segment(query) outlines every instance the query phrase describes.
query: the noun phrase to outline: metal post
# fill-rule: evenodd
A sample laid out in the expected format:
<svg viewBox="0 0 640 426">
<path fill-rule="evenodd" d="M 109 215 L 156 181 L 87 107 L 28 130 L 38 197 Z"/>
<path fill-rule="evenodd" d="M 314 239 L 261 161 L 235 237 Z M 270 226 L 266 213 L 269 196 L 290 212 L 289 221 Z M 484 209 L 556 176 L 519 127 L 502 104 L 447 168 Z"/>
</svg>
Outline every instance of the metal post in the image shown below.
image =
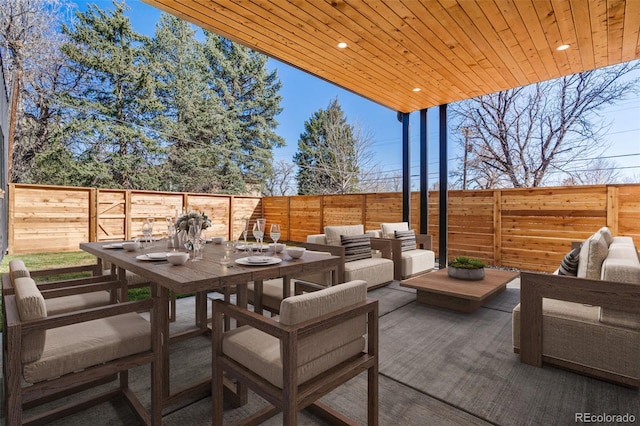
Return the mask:
<svg viewBox="0 0 640 426">
<path fill-rule="evenodd" d="M 422 109 L 420 112 L 420 234 L 428 234 L 428 154 L 427 131 L 428 127 L 427 122 L 427 109 Z"/>
<path fill-rule="evenodd" d="M 411 207 L 410 202 L 411 192 L 410 183 L 411 179 L 410 162 L 410 137 L 409 132 L 410 128 L 409 113 L 402 113 L 402 136 L 403 158 L 403 181 L 402 204 L 402 220 L 409 223 L 411 227 L 410 220 Z"/>
<path fill-rule="evenodd" d="M 447 118 L 447 104 L 442 104 L 439 109 L 439 179 L 440 177 L 439 191 L 439 269 L 445 269 L 447 265 L 448 225 L 448 175 Z"/>
</svg>

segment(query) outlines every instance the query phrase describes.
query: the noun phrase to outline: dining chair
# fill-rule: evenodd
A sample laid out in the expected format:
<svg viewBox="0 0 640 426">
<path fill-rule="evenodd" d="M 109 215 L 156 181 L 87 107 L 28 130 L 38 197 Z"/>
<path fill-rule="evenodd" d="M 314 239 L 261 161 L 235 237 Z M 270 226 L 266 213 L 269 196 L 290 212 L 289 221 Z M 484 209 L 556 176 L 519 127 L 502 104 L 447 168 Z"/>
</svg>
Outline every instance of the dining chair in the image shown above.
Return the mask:
<svg viewBox="0 0 640 426">
<path fill-rule="evenodd" d="M 281 301 L 279 320 L 265 317 L 220 300 L 212 300 L 213 318 L 212 347 L 212 423 L 220 426 L 223 422 L 223 378 L 236 379 L 272 404 L 243 420 L 245 424 L 257 424 L 282 411 L 284 425 L 296 425 L 298 411 L 307 408 L 333 424 L 344 424 L 350 419 L 317 400 L 362 372 L 367 371 L 367 417 L 369 426 L 378 424 L 378 301 L 366 298 L 367 286 L 366 281 L 358 280 L 287 298 Z M 235 318 L 243 326 L 227 331 L 223 327 L 223 317 Z"/>
<path fill-rule="evenodd" d="M 116 398 L 124 397 L 143 424 L 161 424 L 161 394 L 158 390 L 157 380 L 151 379 L 151 412 L 142 404 L 128 386 L 128 369 L 149 364 L 152 378 L 158 378 L 157 344 L 152 343 L 150 322 L 141 317 L 139 312 L 150 312 L 151 321 L 157 321 L 158 315 L 153 298 L 134 302 L 118 303 L 54 315 L 48 314 L 45 297 L 31 277 L 17 277 L 13 294 L 4 296 L 6 346 L 3 344 L 3 369 L 5 381 L 5 421 L 8 426 L 26 424 L 46 424 L 74 413 Z M 82 392 L 99 385 L 105 385 L 119 377 L 117 386 L 110 386 L 99 394 Z M 62 398 L 68 399 L 46 407 L 44 411 L 30 413 L 32 409 Z"/>
</svg>

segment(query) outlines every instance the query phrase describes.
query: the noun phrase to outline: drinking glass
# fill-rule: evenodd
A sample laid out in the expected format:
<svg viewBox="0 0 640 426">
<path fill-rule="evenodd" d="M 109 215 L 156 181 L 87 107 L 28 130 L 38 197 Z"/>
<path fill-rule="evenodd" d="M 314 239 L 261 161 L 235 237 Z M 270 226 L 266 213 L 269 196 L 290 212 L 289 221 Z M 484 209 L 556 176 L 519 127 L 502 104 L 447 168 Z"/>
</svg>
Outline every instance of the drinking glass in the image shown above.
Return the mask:
<svg viewBox="0 0 640 426">
<path fill-rule="evenodd" d="M 168 249 L 172 249 L 172 251 L 175 251 L 176 249 L 174 242 L 176 232 L 175 225 L 173 221 L 173 218 L 169 217 L 166 217 L 167 233 L 168 240 L 167 243 L 167 247 Z"/>
<path fill-rule="evenodd" d="M 258 243 L 260 252 L 262 253 L 262 241 L 264 237 L 264 228 L 266 220 L 264 219 L 257 219 L 257 220 L 253 227 L 253 235 L 256 240 Z"/>
<path fill-rule="evenodd" d="M 153 229 L 154 218 L 148 217 L 142 226 L 142 231 L 144 238 L 144 240 L 150 244 L 152 239 Z"/>
<path fill-rule="evenodd" d="M 279 224 L 272 224 L 270 228 L 270 236 L 273 241 L 274 245 L 274 249 L 275 251 L 275 246 L 281 235 L 281 229 Z"/>
<path fill-rule="evenodd" d="M 249 219 L 245 219 L 245 226 L 243 231 L 244 243 L 244 251 L 245 253 L 249 253 L 250 251 L 248 247 L 247 240 L 248 231 L 249 225 Z"/>
<path fill-rule="evenodd" d="M 200 244 L 200 228 L 198 224 L 194 224 L 189 226 L 187 233 L 187 244 L 185 245 L 189 251 L 193 252 L 192 260 L 195 261 L 200 260 L 197 257 L 198 251 Z"/>
</svg>

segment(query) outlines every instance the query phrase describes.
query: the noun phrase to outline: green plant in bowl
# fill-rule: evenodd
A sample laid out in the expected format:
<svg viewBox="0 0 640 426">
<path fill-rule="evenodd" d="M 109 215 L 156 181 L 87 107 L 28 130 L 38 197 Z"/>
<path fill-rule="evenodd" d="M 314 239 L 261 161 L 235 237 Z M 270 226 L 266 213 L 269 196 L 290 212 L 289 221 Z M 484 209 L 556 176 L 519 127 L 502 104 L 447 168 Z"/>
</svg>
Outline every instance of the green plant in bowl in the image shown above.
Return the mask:
<svg viewBox="0 0 640 426">
<path fill-rule="evenodd" d="M 487 265 L 479 259 L 475 259 L 464 256 L 458 256 L 449 262 L 449 267 L 464 269 L 482 269 Z"/>
</svg>

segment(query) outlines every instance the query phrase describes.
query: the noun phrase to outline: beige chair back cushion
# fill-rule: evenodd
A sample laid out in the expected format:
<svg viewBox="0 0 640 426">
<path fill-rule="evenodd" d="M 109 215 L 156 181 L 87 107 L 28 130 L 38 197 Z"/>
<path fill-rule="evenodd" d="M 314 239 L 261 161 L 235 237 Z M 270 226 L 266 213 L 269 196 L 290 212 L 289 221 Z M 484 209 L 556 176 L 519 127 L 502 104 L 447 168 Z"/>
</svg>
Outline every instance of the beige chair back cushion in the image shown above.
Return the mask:
<svg viewBox="0 0 640 426">
<path fill-rule="evenodd" d="M 286 325 L 295 325 L 365 301 L 367 292 L 367 282 L 360 280 L 359 280 L 333 286 L 319 291 L 307 293 L 285 299 L 281 302 L 279 323 Z M 307 338 L 300 339 L 298 349 L 298 365 L 301 366 L 338 348 L 361 338 L 366 332 L 366 318 L 363 316 L 346 321 L 336 326 L 328 328 Z"/>
<path fill-rule="evenodd" d="M 331 226 L 325 226 L 324 230 L 326 237 L 326 244 L 334 246 L 341 246 L 341 235 L 350 236 L 360 235 L 364 234 L 364 227 L 361 223 L 360 225 Z"/>
<path fill-rule="evenodd" d="M 395 238 L 395 231 L 408 231 L 409 229 L 408 222 L 400 222 L 398 223 L 381 223 L 381 230 L 383 238 Z"/>
<path fill-rule="evenodd" d="M 45 318 L 47 317 L 47 311 L 44 298 L 38 289 L 34 280 L 28 277 L 15 278 L 14 282 L 16 303 L 21 322 Z M 23 363 L 28 363 L 36 360 L 40 358 L 43 352 L 45 344 L 46 331 L 33 332 L 28 335 L 22 336 L 21 359 Z"/>
<path fill-rule="evenodd" d="M 597 232 L 584 242 L 580 251 L 577 277 L 595 280 L 600 280 L 602 265 L 608 254 L 608 246 L 604 237 L 601 232 Z"/>
<path fill-rule="evenodd" d="M 17 259 L 9 262 L 9 267 L 10 277 L 12 284 L 16 278 L 25 277 L 30 277 L 30 273 L 26 266 L 22 260 Z"/>
</svg>

